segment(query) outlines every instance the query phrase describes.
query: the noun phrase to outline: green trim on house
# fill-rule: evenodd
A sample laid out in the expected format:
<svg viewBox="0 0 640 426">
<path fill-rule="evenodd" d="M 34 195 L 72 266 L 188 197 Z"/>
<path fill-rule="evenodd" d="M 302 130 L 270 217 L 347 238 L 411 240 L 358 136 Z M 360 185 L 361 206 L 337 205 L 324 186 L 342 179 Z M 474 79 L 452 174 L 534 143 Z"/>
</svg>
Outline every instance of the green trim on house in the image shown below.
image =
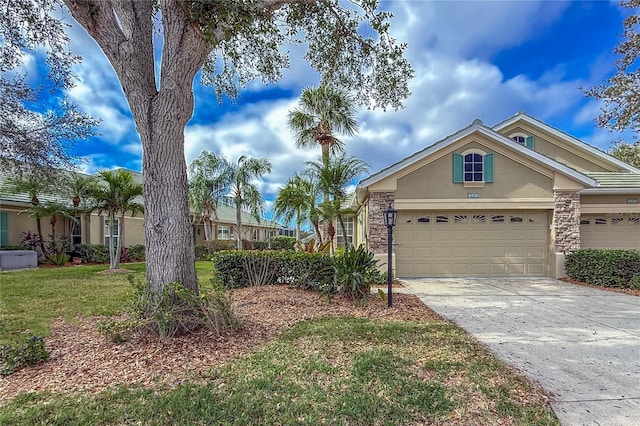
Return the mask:
<svg viewBox="0 0 640 426">
<path fill-rule="evenodd" d="M 527 148 L 534 149 L 535 147 L 535 137 L 533 136 L 527 136 L 525 139 L 525 145 Z"/>
<path fill-rule="evenodd" d="M 491 153 L 489 153 L 483 156 L 483 174 L 484 182 L 489 183 L 494 183 L 494 155 Z"/>
<path fill-rule="evenodd" d="M 8 212 L 4 211 L 0 212 L 0 246 L 4 246 L 8 245 L 9 238 L 8 219 Z"/>
<path fill-rule="evenodd" d="M 464 158 L 462 154 L 453 153 L 453 183 L 464 183 L 464 172 L 463 174 L 464 166 Z"/>
</svg>

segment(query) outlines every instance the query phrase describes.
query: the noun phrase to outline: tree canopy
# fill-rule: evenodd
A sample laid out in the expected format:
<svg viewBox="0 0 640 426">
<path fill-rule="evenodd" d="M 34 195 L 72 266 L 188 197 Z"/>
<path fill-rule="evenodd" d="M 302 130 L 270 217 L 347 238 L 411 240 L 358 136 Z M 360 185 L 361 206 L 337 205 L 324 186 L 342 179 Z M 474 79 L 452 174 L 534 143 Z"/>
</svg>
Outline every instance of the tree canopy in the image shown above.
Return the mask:
<svg viewBox="0 0 640 426">
<path fill-rule="evenodd" d="M 620 141 L 614 142 L 614 144 L 610 152 L 610 155 L 624 162 L 637 168 L 640 168 L 640 141 L 636 141 L 635 143 L 627 143 Z"/>
<path fill-rule="evenodd" d="M 169 283 L 178 282 L 197 294 L 198 288 L 194 264 L 194 246 L 188 198 L 187 168 L 184 156 L 184 130 L 193 113 L 194 103 L 193 80 L 200 71 L 202 83 L 212 85 L 219 99 L 224 95 L 234 98 L 242 86 L 255 79 L 274 84 L 281 77 L 282 69 L 290 66 L 289 53 L 284 45 L 291 43 L 307 46 L 305 60 L 319 73 L 321 84 L 351 89 L 359 103 L 367 107 L 399 108 L 410 94 L 408 84 L 414 73 L 404 55 L 406 45 L 395 40 L 389 33 L 391 13 L 378 10 L 378 0 L 186 0 L 139 1 L 135 0 L 61 0 L 66 9 L 96 42 L 112 66 L 128 102 L 143 148 L 143 171 L 145 210 L 145 234 L 148 292 L 162 292 Z M 22 0 L 5 3 L 0 10 L 0 25 L 10 47 L 0 51 L 0 58 L 17 58 L 25 47 L 46 45 L 53 79 L 67 85 L 71 81 L 69 71 L 78 58 L 69 52 L 63 14 L 53 13 L 59 2 L 55 0 Z"/>
<path fill-rule="evenodd" d="M 72 86 L 70 71 L 72 65 L 80 60 L 66 49 L 69 41 L 64 32 L 65 23 L 50 15 L 54 11 L 56 1 L 38 1 L 13 1 L 3 4 L 0 14 L 0 99 L 0 167 L 21 169 L 37 167 L 40 171 L 71 166 L 74 159 L 69 150 L 73 143 L 94 135 L 98 121 L 81 112 L 61 91 Z M 25 83 L 26 74 L 20 72 L 20 67 L 27 55 L 37 56 L 40 45 L 46 46 L 48 54 L 49 81 L 35 88 Z M 42 109 L 39 98 L 43 93 L 56 100 L 52 108 Z"/>
<path fill-rule="evenodd" d="M 623 20 L 623 34 L 624 40 L 613 51 L 621 56 L 616 63 L 616 72 L 604 83 L 584 91 L 587 95 L 603 102 L 600 115 L 596 119 L 599 126 L 616 131 L 622 131 L 628 129 L 633 130 L 637 139 L 640 128 L 640 70 L 638 66 L 638 56 L 640 52 L 640 34 L 638 30 L 640 26 L 640 14 L 632 13 Z M 640 6 L 640 0 L 626 0 L 621 2 L 622 8 L 633 9 Z"/>
</svg>

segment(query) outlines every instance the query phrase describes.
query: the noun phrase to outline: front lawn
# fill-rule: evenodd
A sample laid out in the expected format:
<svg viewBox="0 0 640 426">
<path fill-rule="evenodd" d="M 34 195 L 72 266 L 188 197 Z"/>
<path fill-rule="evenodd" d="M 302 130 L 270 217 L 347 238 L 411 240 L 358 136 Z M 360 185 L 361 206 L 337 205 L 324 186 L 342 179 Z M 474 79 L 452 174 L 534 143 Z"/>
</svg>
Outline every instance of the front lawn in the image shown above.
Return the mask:
<svg viewBox="0 0 640 426">
<path fill-rule="evenodd" d="M 79 316 L 113 315 L 121 312 L 126 305 L 127 297 L 131 292 L 131 287 L 127 279 L 127 274 L 101 274 L 97 273 L 108 269 L 108 265 L 85 265 L 74 267 L 46 267 L 33 270 L 0 273 L 0 342 L 11 342 L 19 340 L 19 335 L 28 329 L 33 334 L 45 337 L 49 335 L 53 322 L 59 318 L 71 323 Z M 211 276 L 211 262 L 201 261 L 195 263 L 199 281 L 206 288 Z M 134 277 L 144 280 L 146 268 L 144 263 L 121 264 L 121 268 L 131 270 Z"/>
<path fill-rule="evenodd" d="M 397 294 L 392 309 L 374 295 L 365 306 L 336 297 L 331 303 L 310 292 L 284 286 L 237 289 L 234 293 L 234 308 L 245 328 L 219 337 L 203 332 L 166 341 L 145 338 L 117 345 L 95 332 L 95 321 L 85 318 L 73 324 L 56 323 L 47 342 L 52 352 L 49 361 L 5 377 L 0 396 L 0 425 L 134 424 L 163 425 L 246 424 L 318 424 L 389 425 L 402 424 L 483 425 L 503 424 L 558 425 L 544 393 L 509 369 L 463 331 L 440 318 L 414 296 Z M 11 292 L 16 293 L 15 281 L 29 282 L 37 279 L 59 289 L 55 298 L 64 299 L 59 293 L 74 290 L 73 303 L 63 305 L 64 317 L 72 320 L 76 314 L 117 313 L 124 306 L 129 286 L 124 276 L 95 275 L 98 267 L 67 268 L 67 278 L 56 269 L 3 274 L 2 304 L 19 298 L 4 291 L 5 276 L 14 281 Z M 17 319 L 12 324 L 32 323 L 41 316 L 36 312 L 25 317 L 24 311 L 5 311 Z M 200 280 L 208 282 L 210 262 L 197 264 Z M 144 265 L 138 265 L 135 273 L 143 275 Z M 50 328 L 51 319 L 38 320 Z M 47 293 L 32 292 L 34 298 L 38 298 Z M 108 301 L 87 293 L 100 293 Z M 86 307 L 76 300 L 87 300 Z"/>
</svg>

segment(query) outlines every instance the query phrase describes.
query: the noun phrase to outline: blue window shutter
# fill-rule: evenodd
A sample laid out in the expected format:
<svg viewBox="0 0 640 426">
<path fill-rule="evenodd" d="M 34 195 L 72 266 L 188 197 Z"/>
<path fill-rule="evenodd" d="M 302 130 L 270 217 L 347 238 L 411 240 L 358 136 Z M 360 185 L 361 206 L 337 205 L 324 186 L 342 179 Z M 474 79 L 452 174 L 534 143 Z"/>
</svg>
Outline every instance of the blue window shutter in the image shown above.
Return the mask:
<svg viewBox="0 0 640 426">
<path fill-rule="evenodd" d="M 483 159 L 484 177 L 484 182 L 490 183 L 494 183 L 494 157 L 492 153 L 490 153 L 485 155 Z"/>
<path fill-rule="evenodd" d="M 8 229 L 8 212 L 0 212 L 0 246 L 4 246 L 9 244 L 8 241 L 9 230 Z"/>
<path fill-rule="evenodd" d="M 463 171 L 464 167 L 464 160 L 462 154 L 453 153 L 453 183 L 463 183 L 464 181 Z"/>
<path fill-rule="evenodd" d="M 527 136 L 525 139 L 525 146 L 533 150 L 535 145 L 535 137 L 533 136 Z"/>
</svg>

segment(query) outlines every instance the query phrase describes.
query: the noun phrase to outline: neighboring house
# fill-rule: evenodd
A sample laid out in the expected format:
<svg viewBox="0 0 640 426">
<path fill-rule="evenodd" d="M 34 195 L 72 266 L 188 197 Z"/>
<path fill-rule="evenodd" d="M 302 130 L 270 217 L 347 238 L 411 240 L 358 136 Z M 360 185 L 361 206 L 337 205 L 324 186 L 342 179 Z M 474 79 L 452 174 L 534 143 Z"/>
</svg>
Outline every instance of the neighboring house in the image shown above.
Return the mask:
<svg viewBox="0 0 640 426">
<path fill-rule="evenodd" d="M 493 127 L 487 127 L 479 120 L 438 142 L 365 179 L 358 184 L 353 204 L 358 211 L 355 220 L 355 244 L 363 244 L 386 263 L 387 235 L 382 213 L 391 203 L 397 211 L 397 225 L 394 229 L 394 268 L 398 277 L 485 276 L 564 276 L 564 255 L 582 248 L 640 248 L 640 171 L 559 130 L 523 113 L 519 113 Z"/>
<path fill-rule="evenodd" d="M 76 218 L 76 223 L 70 220 L 58 220 L 56 226 L 56 236 L 70 235 L 74 244 L 108 244 L 110 238 L 118 236 L 118 227 L 123 226 L 122 238 L 122 247 L 140 244 L 144 244 L 144 213 L 139 213 L 134 216 L 126 215 L 122 225 L 119 218 L 115 220 L 114 226 L 110 226 L 106 213 L 99 215 L 97 211 L 93 211 L 90 215 L 78 214 Z M 19 245 L 21 240 L 21 234 L 25 232 L 37 233 L 35 219 L 25 212 L 31 205 L 29 197 L 25 194 L 2 194 L 0 198 L 0 246 Z M 244 238 L 253 241 L 265 241 L 274 236 L 291 232 L 277 223 L 263 219 L 258 221 L 248 213 L 242 212 Z M 224 205 L 218 205 L 217 218 L 213 218 L 213 238 L 220 240 L 235 239 L 235 208 Z M 39 198 L 41 203 L 56 202 L 71 206 L 73 205 L 71 198 L 66 198 L 57 194 L 42 194 Z M 204 233 L 202 223 L 197 223 L 195 227 L 195 238 L 196 244 L 204 244 Z M 46 240 L 51 232 L 50 217 L 41 219 L 43 233 Z M 137 181 L 142 182 L 142 175 L 138 172 L 131 171 Z M 0 173 L 0 188 L 4 182 L 5 175 Z"/>
<path fill-rule="evenodd" d="M 117 217 L 112 227 L 105 211 L 102 215 L 95 209 L 89 216 L 79 212 L 76 216 L 76 222 L 68 219 L 59 218 L 56 224 L 56 237 L 69 236 L 73 244 L 108 244 L 110 238 L 117 239 L 118 230 L 122 225 L 122 248 L 138 244 L 144 244 L 144 213 L 138 213 L 132 218 L 129 214 L 125 215 L 124 223 Z M 0 246 L 17 245 L 21 243 L 22 234 L 28 232 L 32 234 L 37 233 L 35 220 L 26 210 L 32 206 L 28 194 L 5 194 L 0 191 Z M 44 193 L 39 196 L 40 203 L 55 202 L 73 208 L 72 196 L 66 197 L 56 193 Z M 42 229 L 44 240 L 48 240 L 51 233 L 50 217 L 41 218 Z M 138 172 L 130 171 L 136 180 L 142 183 L 142 175 Z M 2 187 L 7 176 L 0 173 L 0 188 Z"/>
<path fill-rule="evenodd" d="M 267 241 L 275 236 L 288 234 L 292 231 L 276 222 L 270 221 L 263 218 L 258 221 L 254 216 L 247 212 L 241 212 L 243 234 L 241 239 L 252 241 Z M 236 208 L 220 203 L 216 207 L 215 213 L 211 216 L 212 224 L 212 240 L 236 240 L 237 231 L 236 220 Z M 205 238 L 204 225 L 201 220 L 196 225 L 196 233 L 195 238 L 196 244 L 205 244 Z"/>
</svg>

